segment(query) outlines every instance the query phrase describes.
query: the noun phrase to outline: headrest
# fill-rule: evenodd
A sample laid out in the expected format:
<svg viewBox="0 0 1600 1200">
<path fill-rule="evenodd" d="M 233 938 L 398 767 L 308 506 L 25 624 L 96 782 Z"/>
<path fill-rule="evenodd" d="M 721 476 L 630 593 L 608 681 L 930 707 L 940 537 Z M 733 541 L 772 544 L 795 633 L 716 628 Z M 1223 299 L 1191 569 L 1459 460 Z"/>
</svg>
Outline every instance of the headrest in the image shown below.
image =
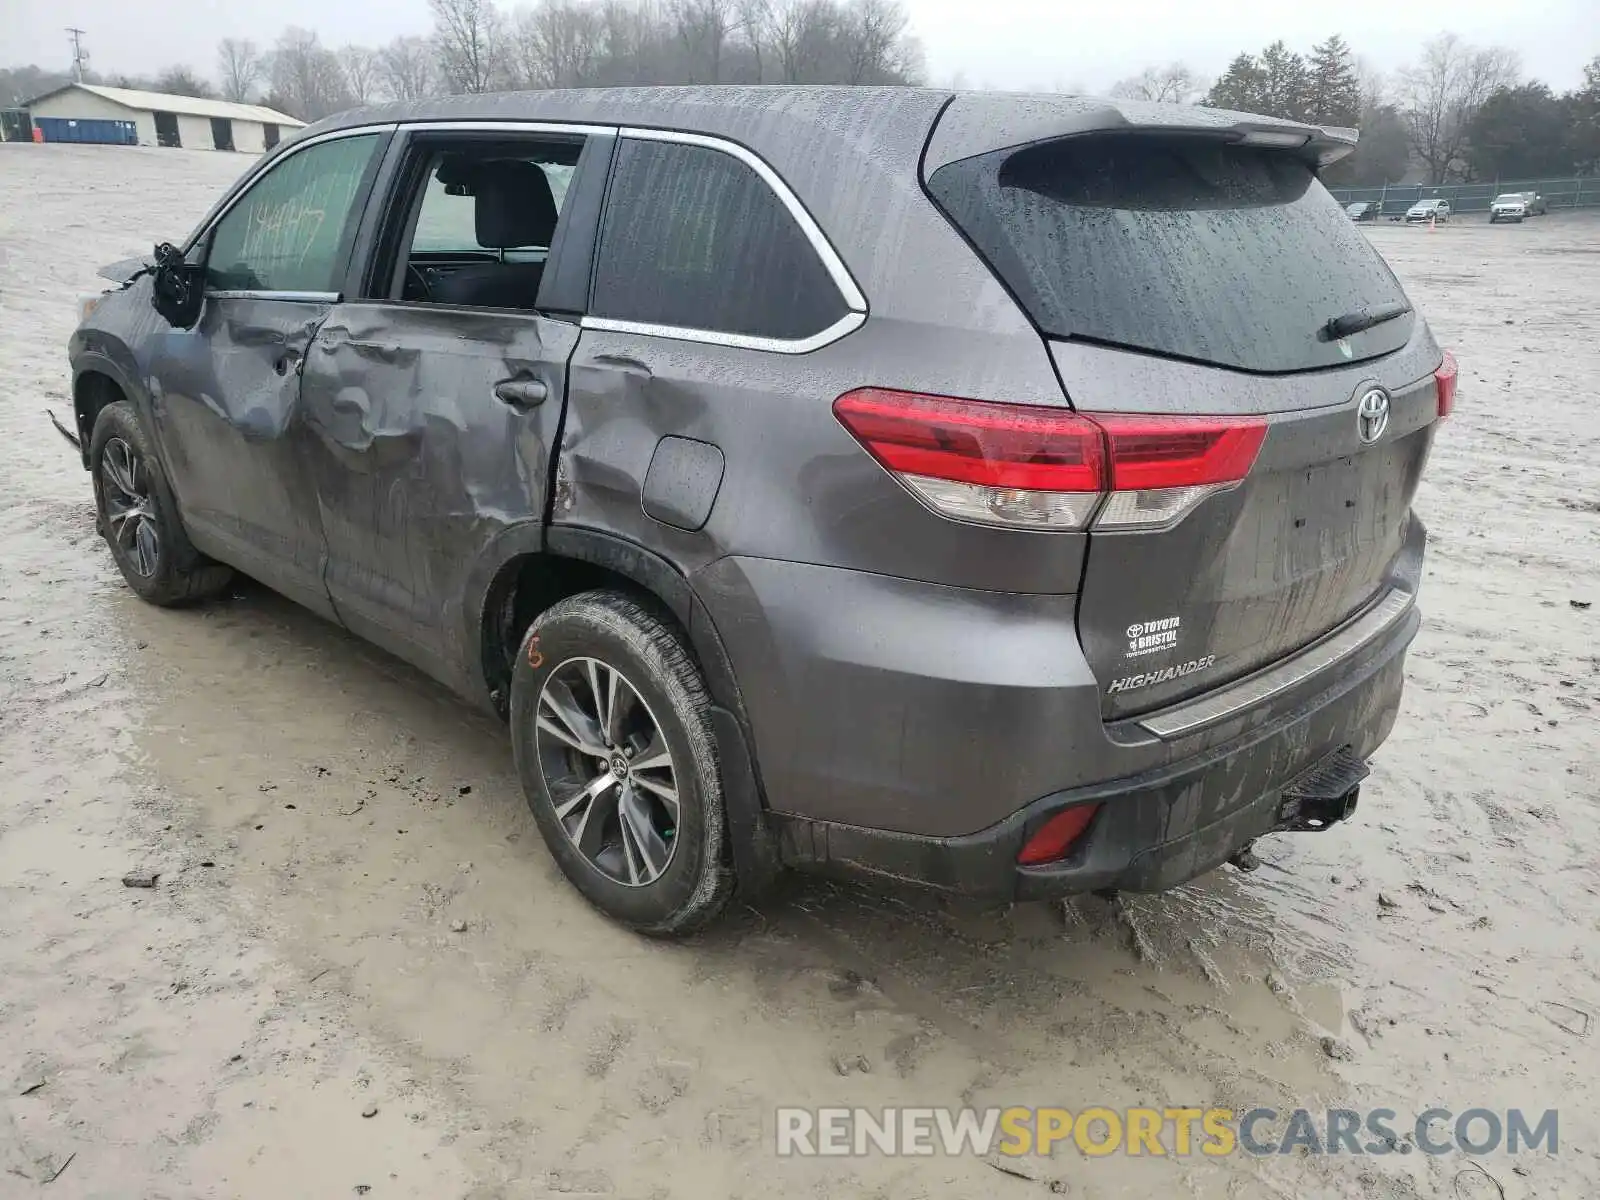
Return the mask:
<svg viewBox="0 0 1600 1200">
<path fill-rule="evenodd" d="M 475 231 L 479 245 L 488 248 L 502 248 L 549 245 L 557 222 L 558 210 L 545 172 L 535 163 L 519 160 L 495 160 L 478 164 L 472 174 L 472 185 L 475 196 Z"/>
</svg>

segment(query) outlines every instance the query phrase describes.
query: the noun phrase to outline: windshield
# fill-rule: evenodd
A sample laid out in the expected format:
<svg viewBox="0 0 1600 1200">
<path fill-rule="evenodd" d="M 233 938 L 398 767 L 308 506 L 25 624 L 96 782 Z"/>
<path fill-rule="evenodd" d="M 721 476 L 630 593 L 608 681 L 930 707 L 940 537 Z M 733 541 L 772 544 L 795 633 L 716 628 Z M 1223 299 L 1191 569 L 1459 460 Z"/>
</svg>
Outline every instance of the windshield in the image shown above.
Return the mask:
<svg viewBox="0 0 1600 1200">
<path fill-rule="evenodd" d="M 1524 197 L 1520 194 L 1504 194 L 1496 197 L 1493 203 L 1519 203 L 1523 202 Z"/>
<path fill-rule="evenodd" d="M 1083 338 L 1259 372 L 1283 372 L 1336 365 L 1393 351 L 1406 343 L 1415 319 L 1411 314 L 1339 340 L 1325 332 L 1331 319 L 1352 312 L 1407 303 L 1391 271 L 1302 159 L 1288 153 L 1195 136 L 1110 134 L 1065 139 L 963 159 L 937 170 L 928 182 L 933 197 L 972 241 L 1047 336 Z"/>
</svg>

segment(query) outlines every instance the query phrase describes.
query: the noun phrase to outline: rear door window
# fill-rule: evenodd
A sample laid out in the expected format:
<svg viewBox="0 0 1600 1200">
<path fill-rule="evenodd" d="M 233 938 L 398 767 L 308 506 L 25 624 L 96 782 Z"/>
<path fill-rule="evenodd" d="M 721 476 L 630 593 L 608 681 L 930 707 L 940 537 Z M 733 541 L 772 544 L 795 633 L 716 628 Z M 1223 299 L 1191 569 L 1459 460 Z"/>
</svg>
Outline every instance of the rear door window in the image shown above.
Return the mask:
<svg viewBox="0 0 1600 1200">
<path fill-rule="evenodd" d="M 1080 338 L 1258 372 L 1283 372 L 1337 365 L 1390 352 L 1406 344 L 1415 318 L 1409 314 L 1340 340 L 1324 333 L 1330 319 L 1364 309 L 1406 303 L 1395 276 L 1304 162 L 1293 154 L 1197 137 L 1108 135 L 1073 138 L 986 154 L 945 165 L 928 179 L 929 190 L 1049 337 Z"/>
<path fill-rule="evenodd" d="M 797 341 L 827 329 L 847 314 L 847 305 L 807 237 L 777 195 L 751 167 L 728 153 L 704 146 L 626 138 L 619 149 L 602 229 L 591 311 L 599 317 L 677 328 Z"/>
<path fill-rule="evenodd" d="M 474 195 L 462 188 L 451 188 L 445 180 L 448 170 L 442 170 L 444 163 L 435 163 L 427 180 L 411 248 L 413 253 L 430 253 L 483 252 L 503 261 L 542 260 L 547 247 L 529 248 L 486 247 L 480 242 L 477 232 Z M 535 153 L 531 158 L 546 176 L 557 211 L 561 208 L 574 169 L 572 165 L 545 162 Z"/>
</svg>

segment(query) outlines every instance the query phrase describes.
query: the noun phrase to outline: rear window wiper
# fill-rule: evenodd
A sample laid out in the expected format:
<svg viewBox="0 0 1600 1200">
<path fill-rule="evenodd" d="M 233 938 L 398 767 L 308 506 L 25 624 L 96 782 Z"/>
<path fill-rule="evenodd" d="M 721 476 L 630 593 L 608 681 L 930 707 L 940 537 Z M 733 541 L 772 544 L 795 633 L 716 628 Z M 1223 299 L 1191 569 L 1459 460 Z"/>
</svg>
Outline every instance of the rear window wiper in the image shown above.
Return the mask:
<svg viewBox="0 0 1600 1200">
<path fill-rule="evenodd" d="M 1329 340 L 1336 340 L 1371 328 L 1404 315 L 1412 311 L 1410 305 L 1405 303 L 1394 303 L 1377 307 L 1365 307 L 1330 319 L 1324 327 L 1324 333 Z"/>
</svg>

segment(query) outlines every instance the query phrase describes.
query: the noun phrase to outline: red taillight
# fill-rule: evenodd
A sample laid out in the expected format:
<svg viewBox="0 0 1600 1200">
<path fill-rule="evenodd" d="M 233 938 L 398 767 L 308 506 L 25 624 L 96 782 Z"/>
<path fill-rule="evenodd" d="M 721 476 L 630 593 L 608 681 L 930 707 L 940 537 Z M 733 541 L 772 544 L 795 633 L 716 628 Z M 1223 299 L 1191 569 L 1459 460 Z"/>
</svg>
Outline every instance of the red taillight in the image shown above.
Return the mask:
<svg viewBox="0 0 1600 1200">
<path fill-rule="evenodd" d="M 1437 396 L 1437 413 L 1440 420 L 1447 417 L 1454 411 L 1458 372 L 1456 360 L 1451 352 L 1445 350 L 1442 363 L 1435 373 Z"/>
<path fill-rule="evenodd" d="M 1052 530 L 1084 528 L 1099 509 L 1098 525 L 1143 529 L 1175 522 L 1211 493 L 1239 482 L 1249 473 L 1265 437 L 1267 424 L 1261 417 L 1169 416 L 1134 414 L 1084 414 L 1061 408 L 1015 405 L 864 387 L 838 397 L 833 408 L 838 418 L 876 460 L 933 509 L 960 520 Z"/>
<path fill-rule="evenodd" d="M 993 487 L 1066 492 L 1100 492 L 1105 475 L 1103 438 L 1095 424 L 1069 410 L 1005 404 L 866 388 L 841 395 L 833 407 L 839 419 L 885 467 L 894 472 Z"/>
<path fill-rule="evenodd" d="M 1248 475 L 1266 436 L 1266 421 L 1257 418 L 1174 417 L 1101 414 L 1093 418 L 1108 434 L 1112 465 L 1111 490 L 1123 491 L 1239 482 Z"/>
<path fill-rule="evenodd" d="M 1018 855 L 1017 862 L 1021 865 L 1038 865 L 1058 861 L 1068 855 L 1074 844 L 1086 830 L 1101 806 L 1097 803 L 1065 809 L 1047 820 L 1024 845 Z"/>
</svg>

